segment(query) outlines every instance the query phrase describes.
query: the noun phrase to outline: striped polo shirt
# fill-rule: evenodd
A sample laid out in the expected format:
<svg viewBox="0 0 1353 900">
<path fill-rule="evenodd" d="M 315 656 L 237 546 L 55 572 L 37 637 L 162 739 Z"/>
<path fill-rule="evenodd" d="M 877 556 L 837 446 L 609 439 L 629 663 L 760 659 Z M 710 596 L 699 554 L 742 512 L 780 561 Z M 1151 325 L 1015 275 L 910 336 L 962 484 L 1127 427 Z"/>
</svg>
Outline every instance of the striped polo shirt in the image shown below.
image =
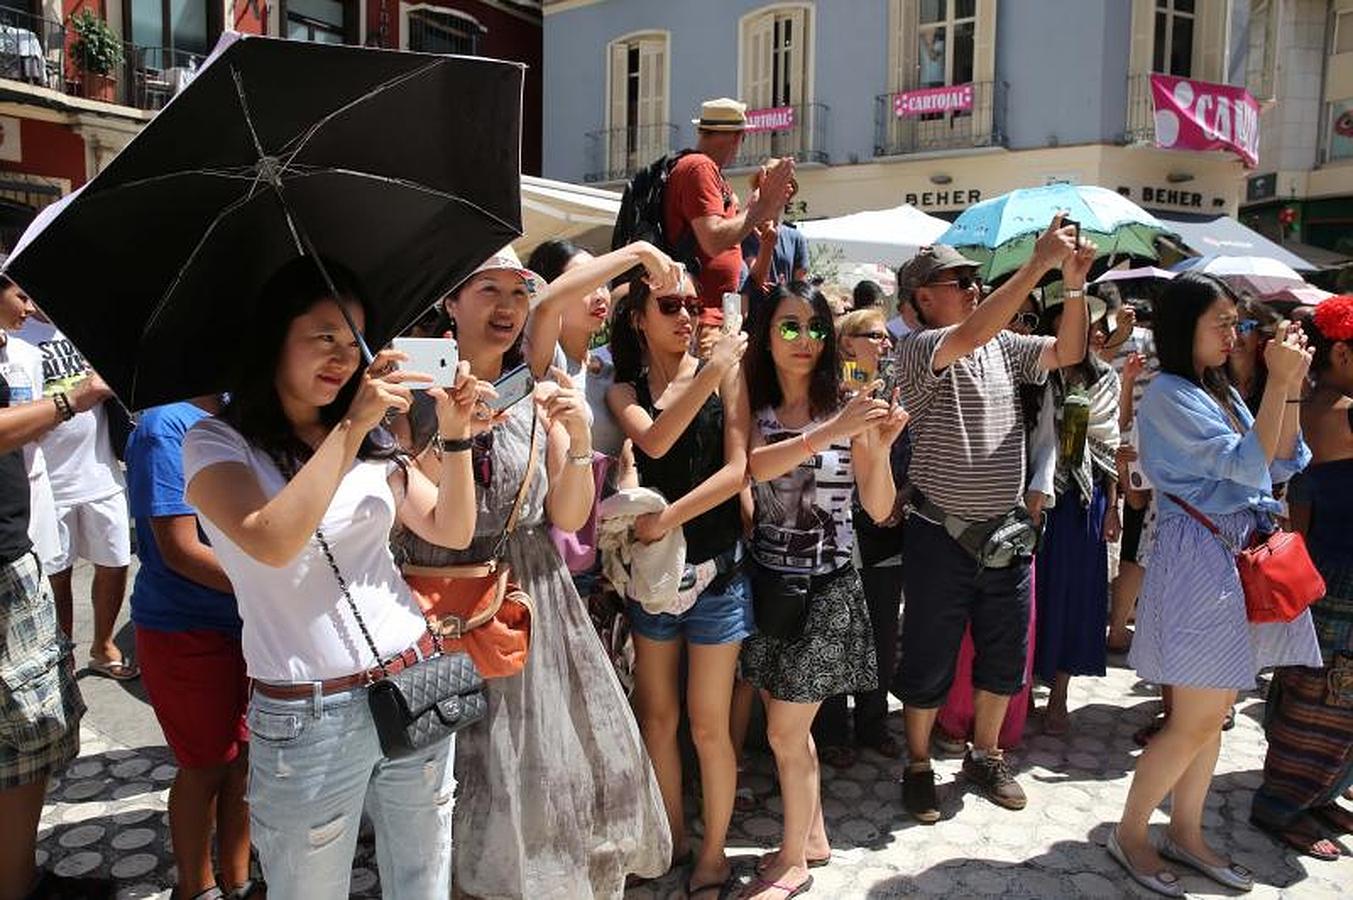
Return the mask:
<svg viewBox="0 0 1353 900">
<path fill-rule="evenodd" d="M 954 327 L 916 331 L 902 338 L 895 353 L 902 400 L 911 417 L 910 428 L 914 448 L 908 476 L 923 494 L 950 514 L 974 522 L 1005 513 L 1021 501 L 1025 485 L 1026 446 L 1023 413 L 1017 390 L 1021 384 L 1043 384 L 1048 376 L 1040 363 L 1041 354 L 1055 339 L 1043 336 L 1020 336 L 1006 330 L 937 374 L 931 364 L 938 345 Z"/>
</svg>

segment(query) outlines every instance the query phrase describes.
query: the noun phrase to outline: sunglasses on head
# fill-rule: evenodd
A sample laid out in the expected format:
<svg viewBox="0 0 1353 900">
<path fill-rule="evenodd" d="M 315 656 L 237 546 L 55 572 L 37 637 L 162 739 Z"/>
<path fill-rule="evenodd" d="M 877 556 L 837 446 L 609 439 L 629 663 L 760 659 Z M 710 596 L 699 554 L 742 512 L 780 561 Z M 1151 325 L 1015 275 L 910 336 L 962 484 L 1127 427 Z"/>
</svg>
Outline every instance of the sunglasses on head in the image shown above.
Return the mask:
<svg viewBox="0 0 1353 900">
<path fill-rule="evenodd" d="M 1039 323 L 1039 317 L 1036 313 L 1030 312 L 1021 312 L 1016 314 L 1011 323 L 1032 331 L 1036 329 Z"/>
<path fill-rule="evenodd" d="M 807 334 L 810 340 L 821 342 L 826 341 L 831 334 L 832 330 L 830 323 L 820 318 L 814 317 L 807 322 Z M 786 318 L 778 323 L 779 334 L 782 339 L 788 342 L 796 341 L 804 331 L 804 326 L 798 319 Z"/>
<path fill-rule="evenodd" d="M 928 286 L 946 286 L 953 285 L 964 291 L 968 290 L 975 285 L 980 286 L 982 283 L 980 276 L 965 273 L 957 275 L 951 280 L 930 282 Z"/>
<path fill-rule="evenodd" d="M 674 296 L 657 297 L 656 303 L 660 313 L 666 316 L 674 316 L 684 308 L 690 316 L 697 317 L 701 311 L 701 305 L 698 298 Z"/>
</svg>

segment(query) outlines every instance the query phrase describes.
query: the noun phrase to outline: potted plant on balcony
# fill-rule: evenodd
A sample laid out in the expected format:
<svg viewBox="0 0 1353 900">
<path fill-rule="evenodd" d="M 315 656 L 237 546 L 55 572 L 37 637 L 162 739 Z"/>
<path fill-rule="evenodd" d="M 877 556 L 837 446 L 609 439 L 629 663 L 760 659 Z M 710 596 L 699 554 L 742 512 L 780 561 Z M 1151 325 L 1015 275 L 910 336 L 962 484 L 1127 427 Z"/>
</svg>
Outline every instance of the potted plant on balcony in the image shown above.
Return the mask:
<svg viewBox="0 0 1353 900">
<path fill-rule="evenodd" d="M 84 97 L 107 102 L 117 102 L 117 81 L 114 74 L 124 61 L 122 43 L 116 31 L 104 20 L 86 7 L 71 19 L 71 27 L 75 36 L 71 46 L 71 54 L 81 75 L 81 92 Z"/>
</svg>

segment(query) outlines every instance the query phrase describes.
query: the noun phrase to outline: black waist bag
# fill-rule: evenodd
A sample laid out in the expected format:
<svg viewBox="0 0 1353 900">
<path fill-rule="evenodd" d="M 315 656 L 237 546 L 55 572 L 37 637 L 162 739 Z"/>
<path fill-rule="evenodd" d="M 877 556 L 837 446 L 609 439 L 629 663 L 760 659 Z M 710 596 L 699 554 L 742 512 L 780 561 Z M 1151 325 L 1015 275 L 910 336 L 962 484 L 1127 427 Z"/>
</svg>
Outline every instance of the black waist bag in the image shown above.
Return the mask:
<svg viewBox="0 0 1353 900">
<path fill-rule="evenodd" d="M 750 561 L 749 567 L 755 623 L 760 633 L 775 638 L 793 640 L 801 636 L 808 616 L 811 582 L 811 576 L 779 572 Z"/>
</svg>

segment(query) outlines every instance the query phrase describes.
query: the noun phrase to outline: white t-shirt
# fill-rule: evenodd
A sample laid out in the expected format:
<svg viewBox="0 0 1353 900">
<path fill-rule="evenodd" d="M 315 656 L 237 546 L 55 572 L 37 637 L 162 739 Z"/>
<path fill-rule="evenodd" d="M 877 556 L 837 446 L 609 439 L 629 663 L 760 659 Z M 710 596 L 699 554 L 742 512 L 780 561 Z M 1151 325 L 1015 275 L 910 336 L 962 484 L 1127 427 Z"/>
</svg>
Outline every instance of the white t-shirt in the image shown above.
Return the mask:
<svg viewBox="0 0 1353 900">
<path fill-rule="evenodd" d="M 101 405 L 77 415 L 47 433 L 40 441 L 55 502 L 58 507 L 67 507 L 110 497 L 126 489 L 123 474 L 112 448 L 106 416 Z M 84 358 L 69 340 L 52 324 L 30 318 L 16 335 L 41 351 L 43 376 L 42 395 L 46 397 L 69 390 L 86 376 L 88 367 Z"/>
<path fill-rule="evenodd" d="M 584 393 L 591 427 L 592 449 L 614 458 L 619 458 L 625 436 L 611 412 L 605 398 L 606 392 L 614 382 L 614 369 L 609 352 L 603 352 L 605 348 L 589 352 L 589 359 L 585 362 L 576 362 L 568 358 L 560 346 L 556 345 L 553 364 L 567 373 L 575 388 Z"/>
<path fill-rule="evenodd" d="M 242 644 L 249 675 L 257 680 L 284 683 L 322 680 L 357 673 L 377 664 L 317 540 L 313 536 L 304 551 L 283 567 L 272 567 L 251 557 L 204 516 L 198 518 L 235 590 L 243 625 Z M 394 462 L 358 462 L 344 476 L 320 526 L 381 657 L 390 657 L 414 645 L 425 631 L 423 616 L 395 564 L 388 540 L 395 518 L 395 498 L 387 480 Z M 265 496 L 275 496 L 287 483 L 266 453 L 252 446 L 229 424 L 215 417 L 203 419 L 190 429 L 183 445 L 184 478 L 187 485 L 204 468 L 225 462 L 244 464 L 254 474 Z"/>
<path fill-rule="evenodd" d="M 53 495 L 44 455 L 38 441 L 24 444 L 23 452 L 30 488 L 30 513 L 28 533 L 38 557 L 47 569 L 61 554 L 60 539 Z M 0 372 L 10 387 L 10 405 L 14 406 L 40 399 L 43 380 L 42 356 L 36 347 L 10 335 L 0 347 Z M 26 396 L 21 395 L 25 385 L 28 391 Z"/>
</svg>

